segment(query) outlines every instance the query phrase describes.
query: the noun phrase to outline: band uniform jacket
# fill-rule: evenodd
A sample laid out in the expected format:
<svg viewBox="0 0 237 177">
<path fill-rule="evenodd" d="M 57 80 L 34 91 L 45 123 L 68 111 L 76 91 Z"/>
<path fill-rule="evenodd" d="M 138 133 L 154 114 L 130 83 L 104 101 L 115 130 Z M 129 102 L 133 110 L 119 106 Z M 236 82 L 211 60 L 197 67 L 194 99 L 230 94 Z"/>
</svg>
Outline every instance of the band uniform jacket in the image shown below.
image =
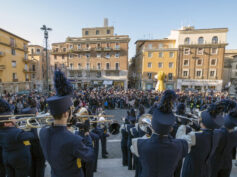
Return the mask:
<svg viewBox="0 0 237 177">
<path fill-rule="evenodd" d="M 220 177 L 218 176 L 225 177 L 229 177 L 231 172 L 232 166 L 232 154 L 233 148 L 236 148 L 237 146 L 237 130 L 230 131 L 230 132 L 225 128 L 221 128 L 221 131 L 222 135 L 218 146 L 213 157 L 211 162 L 212 164 L 212 177 Z"/>
<path fill-rule="evenodd" d="M 184 139 L 188 142 L 189 146 L 189 152 L 187 156 L 186 156 L 183 164 L 182 177 L 210 177 L 211 173 L 211 160 L 214 154 L 216 147 L 217 147 L 221 137 L 221 134 L 219 130 L 215 130 L 205 129 L 199 132 L 190 132 L 190 133 L 186 135 L 186 127 L 185 125 L 181 125 L 178 130 L 175 138 L 179 138 Z"/>
<path fill-rule="evenodd" d="M 138 139 L 134 139 L 133 144 L 134 153 L 139 159 L 141 163 L 142 167 L 141 177 L 173 177 L 174 173 L 174 172 L 179 161 L 181 159 L 187 155 L 188 151 L 188 145 L 186 141 L 185 140 L 181 140 L 175 139 L 171 137 L 165 136 L 161 136 L 156 134 L 152 134 L 151 138 L 147 139 L 143 139 L 139 138 Z"/>
<path fill-rule="evenodd" d="M 83 138 L 79 136 L 74 134 L 67 130 L 66 126 L 53 126 L 49 127 L 41 128 L 39 135 L 40 142 L 44 155 L 46 159 L 49 163 L 51 167 L 51 171 L 52 177 L 84 177 L 83 171 L 81 167 L 81 161 L 93 161 L 95 157 L 93 147 L 91 146 L 86 146 L 83 142 Z M 92 142 L 90 136 L 87 136 L 88 142 Z"/>
</svg>

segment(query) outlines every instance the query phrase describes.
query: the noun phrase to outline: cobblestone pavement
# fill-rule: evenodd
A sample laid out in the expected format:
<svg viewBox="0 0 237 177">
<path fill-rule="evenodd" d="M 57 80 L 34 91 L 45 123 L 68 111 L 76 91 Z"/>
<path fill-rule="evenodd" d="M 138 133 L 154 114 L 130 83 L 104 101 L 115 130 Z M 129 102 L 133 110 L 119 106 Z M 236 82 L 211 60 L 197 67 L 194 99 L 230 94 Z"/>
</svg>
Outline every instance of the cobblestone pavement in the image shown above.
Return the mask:
<svg viewBox="0 0 237 177">
<path fill-rule="evenodd" d="M 108 138 L 107 145 L 107 150 L 109 154 L 108 159 L 102 159 L 101 156 L 101 147 L 100 150 L 98 165 L 98 168 L 97 173 L 95 173 L 94 177 L 133 177 L 135 173 L 133 172 L 135 171 L 130 171 L 126 168 L 128 167 L 123 167 L 121 161 L 121 152 L 120 145 L 121 135 L 120 134 L 116 135 L 112 135 Z M 121 123 L 121 118 L 126 116 L 126 110 L 114 109 L 116 110 L 106 110 L 107 115 L 114 115 L 115 120 L 116 120 Z M 237 167 L 233 166 L 231 177 L 236 177 L 237 175 Z M 48 166 L 47 168 L 45 177 L 50 177 L 50 170 Z"/>
</svg>

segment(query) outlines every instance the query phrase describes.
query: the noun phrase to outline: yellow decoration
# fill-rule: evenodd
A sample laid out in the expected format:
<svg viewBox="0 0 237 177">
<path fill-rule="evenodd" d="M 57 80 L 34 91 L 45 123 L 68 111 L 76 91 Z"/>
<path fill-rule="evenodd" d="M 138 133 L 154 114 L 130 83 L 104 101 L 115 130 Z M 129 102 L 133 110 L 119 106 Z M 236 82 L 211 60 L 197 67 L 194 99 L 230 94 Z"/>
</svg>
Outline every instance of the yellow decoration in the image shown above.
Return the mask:
<svg viewBox="0 0 237 177">
<path fill-rule="evenodd" d="M 81 160 L 80 158 L 77 158 L 77 167 L 80 168 L 82 167 Z"/>
<path fill-rule="evenodd" d="M 30 141 L 23 141 L 23 144 L 26 146 L 30 146 L 30 144 L 31 146 Z"/>
<path fill-rule="evenodd" d="M 157 75 L 157 81 L 158 79 L 156 87 L 156 91 L 160 91 L 161 92 L 165 90 L 164 81 L 165 77 L 165 73 L 163 71 L 159 71 Z"/>
</svg>

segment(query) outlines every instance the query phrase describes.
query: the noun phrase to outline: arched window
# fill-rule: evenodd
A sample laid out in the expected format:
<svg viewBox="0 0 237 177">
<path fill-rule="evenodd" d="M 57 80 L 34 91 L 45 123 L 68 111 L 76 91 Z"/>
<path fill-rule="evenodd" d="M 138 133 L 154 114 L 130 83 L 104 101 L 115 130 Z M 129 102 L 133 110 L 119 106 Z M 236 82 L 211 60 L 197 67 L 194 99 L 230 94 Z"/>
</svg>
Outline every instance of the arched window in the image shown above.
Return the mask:
<svg viewBox="0 0 237 177">
<path fill-rule="evenodd" d="M 212 44 L 217 44 L 218 42 L 218 37 L 216 36 L 215 35 L 212 39 Z"/>
<path fill-rule="evenodd" d="M 203 44 L 204 42 L 204 38 L 203 37 L 199 37 L 198 40 L 198 44 Z"/>
<path fill-rule="evenodd" d="M 184 44 L 190 44 L 190 38 L 188 37 L 186 37 L 184 41 Z"/>
</svg>

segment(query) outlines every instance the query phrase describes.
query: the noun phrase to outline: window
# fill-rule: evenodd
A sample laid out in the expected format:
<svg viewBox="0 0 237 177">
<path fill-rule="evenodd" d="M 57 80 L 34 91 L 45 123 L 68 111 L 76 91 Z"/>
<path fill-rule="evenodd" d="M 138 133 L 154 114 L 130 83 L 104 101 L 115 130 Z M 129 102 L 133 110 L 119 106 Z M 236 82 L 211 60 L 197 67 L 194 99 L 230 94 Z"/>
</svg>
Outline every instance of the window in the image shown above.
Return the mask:
<svg viewBox="0 0 237 177">
<path fill-rule="evenodd" d="M 119 63 L 115 63 L 115 69 L 118 70 L 119 70 Z"/>
<path fill-rule="evenodd" d="M 97 63 L 97 69 L 101 69 L 101 63 Z"/>
<path fill-rule="evenodd" d="M 81 44 L 78 44 L 77 46 L 78 50 L 81 49 Z"/>
<path fill-rule="evenodd" d="M 32 74 L 32 78 L 35 79 L 35 74 Z"/>
<path fill-rule="evenodd" d="M 66 52 L 66 48 L 63 48 L 63 52 Z"/>
<path fill-rule="evenodd" d="M 169 68 L 173 68 L 173 62 L 169 62 Z"/>
<path fill-rule="evenodd" d="M 237 76 L 237 72 L 235 72 L 235 76 Z"/>
<path fill-rule="evenodd" d="M 107 34 L 110 34 L 110 30 L 107 30 Z"/>
<path fill-rule="evenodd" d="M 169 48 L 174 48 L 174 44 L 171 43 L 169 44 L 168 45 Z"/>
<path fill-rule="evenodd" d="M 115 49 L 119 49 L 120 47 L 119 43 L 116 43 L 115 48 Z"/>
<path fill-rule="evenodd" d="M 54 55 L 54 59 L 56 60 L 57 59 L 57 55 Z"/>
<path fill-rule="evenodd" d="M 163 58 L 163 52 L 159 52 L 159 57 L 162 58 Z"/>
<path fill-rule="evenodd" d="M 190 53 L 190 48 L 185 48 L 184 51 L 184 55 L 189 55 Z"/>
<path fill-rule="evenodd" d="M 152 49 L 152 44 L 148 44 L 148 49 Z"/>
<path fill-rule="evenodd" d="M 97 53 L 97 58 L 101 58 L 101 53 Z"/>
<path fill-rule="evenodd" d="M 163 44 L 161 42 L 158 47 L 158 48 L 162 49 L 160 48 L 163 48 Z"/>
<path fill-rule="evenodd" d="M 73 45 L 70 45 L 70 49 L 73 49 Z"/>
<path fill-rule="evenodd" d="M 152 79 L 152 73 L 147 73 L 147 75 L 148 79 Z"/>
<path fill-rule="evenodd" d="M 152 63 L 150 61 L 148 64 L 148 68 L 152 68 Z"/>
<path fill-rule="evenodd" d="M 31 49 L 31 54 L 34 54 L 34 49 Z"/>
<path fill-rule="evenodd" d="M 16 73 L 14 73 L 12 74 L 13 80 L 17 79 L 17 77 Z"/>
<path fill-rule="evenodd" d="M 55 70 L 57 70 L 57 64 L 55 64 L 54 67 Z"/>
<path fill-rule="evenodd" d="M 85 35 L 89 35 L 89 31 L 85 31 Z"/>
<path fill-rule="evenodd" d="M 163 63 L 161 62 L 158 63 L 158 68 L 163 68 Z"/>
<path fill-rule="evenodd" d="M 86 53 L 86 57 L 87 59 L 90 58 L 90 53 Z"/>
<path fill-rule="evenodd" d="M 110 52 L 106 53 L 106 58 L 110 58 L 110 53 L 108 53 Z"/>
<path fill-rule="evenodd" d="M 97 48 L 100 48 L 101 47 L 101 43 L 97 43 Z"/>
<path fill-rule="evenodd" d="M 173 80 L 173 73 L 168 73 L 168 80 Z"/>
<path fill-rule="evenodd" d="M 36 71 L 36 67 L 33 63 L 32 67 L 32 71 Z"/>
<path fill-rule="evenodd" d="M 110 64 L 108 63 L 106 63 L 106 69 L 109 70 L 110 68 Z"/>
<path fill-rule="evenodd" d="M 11 48 L 11 53 L 12 55 L 16 55 L 16 52 L 14 48 Z"/>
<path fill-rule="evenodd" d="M 96 35 L 99 35 L 100 31 L 98 30 L 96 30 Z"/>
<path fill-rule="evenodd" d="M 90 69 L 90 63 L 87 63 L 86 68 L 87 70 Z"/>
<path fill-rule="evenodd" d="M 106 43 L 106 47 L 109 48 L 110 48 L 110 43 Z"/>
<path fill-rule="evenodd" d="M 27 70 L 28 69 L 28 65 L 26 63 L 24 69 Z"/>
<path fill-rule="evenodd" d="M 73 54 L 69 54 L 69 58 L 73 58 Z"/>
<path fill-rule="evenodd" d="M 54 50 L 57 52 L 60 50 L 57 48 Z"/>
<path fill-rule="evenodd" d="M 198 44 L 204 44 L 204 38 L 203 37 L 199 37 L 198 40 Z"/>
<path fill-rule="evenodd" d="M 78 69 L 81 69 L 81 63 L 78 63 Z"/>
<path fill-rule="evenodd" d="M 209 72 L 209 76 L 213 78 L 216 77 L 216 70 L 215 69 L 211 69 Z"/>
<path fill-rule="evenodd" d="M 190 44 L 190 38 L 188 37 L 186 37 L 184 41 L 184 44 Z"/>
<path fill-rule="evenodd" d="M 205 48 L 198 48 L 197 51 L 197 55 L 203 55 L 204 49 Z"/>
<path fill-rule="evenodd" d="M 73 63 L 70 63 L 70 69 L 73 69 Z"/>
<path fill-rule="evenodd" d="M 201 76 L 202 78 L 202 70 L 201 69 L 197 69 L 196 72 L 196 77 L 200 78 Z"/>
<path fill-rule="evenodd" d="M 183 77 L 188 77 L 189 73 L 189 70 L 183 70 Z"/>
<path fill-rule="evenodd" d="M 14 38 L 10 38 L 10 43 L 11 47 L 16 47 L 15 44 L 15 39 Z"/>
<path fill-rule="evenodd" d="M 148 52 L 148 57 L 151 58 L 152 56 L 152 52 Z"/>
<path fill-rule="evenodd" d="M 185 66 L 189 66 L 189 60 L 185 59 L 183 65 Z"/>
<path fill-rule="evenodd" d="M 216 66 L 217 60 L 218 59 L 211 59 L 210 65 L 212 66 Z"/>
<path fill-rule="evenodd" d="M 119 58 L 120 57 L 120 53 L 118 52 L 115 53 L 115 58 Z"/>
<path fill-rule="evenodd" d="M 62 59 L 64 59 L 64 55 L 62 55 Z"/>
<path fill-rule="evenodd" d="M 12 67 L 14 67 L 15 69 L 16 65 L 16 61 L 12 61 Z"/>
<path fill-rule="evenodd" d="M 218 37 L 216 36 L 215 35 L 212 39 L 212 44 L 218 44 Z"/>
<path fill-rule="evenodd" d="M 40 52 L 40 49 L 37 48 L 36 51 L 39 55 Z"/>
<path fill-rule="evenodd" d="M 217 54 L 218 52 L 218 48 L 212 48 L 211 51 L 212 54 Z"/>
<path fill-rule="evenodd" d="M 169 57 L 172 58 L 174 57 L 174 52 L 169 52 Z"/>
<path fill-rule="evenodd" d="M 203 59 L 197 59 L 196 61 L 196 65 L 199 66 L 201 66 L 203 61 Z"/>
<path fill-rule="evenodd" d="M 81 54 L 78 54 L 78 58 L 81 58 Z"/>
</svg>

